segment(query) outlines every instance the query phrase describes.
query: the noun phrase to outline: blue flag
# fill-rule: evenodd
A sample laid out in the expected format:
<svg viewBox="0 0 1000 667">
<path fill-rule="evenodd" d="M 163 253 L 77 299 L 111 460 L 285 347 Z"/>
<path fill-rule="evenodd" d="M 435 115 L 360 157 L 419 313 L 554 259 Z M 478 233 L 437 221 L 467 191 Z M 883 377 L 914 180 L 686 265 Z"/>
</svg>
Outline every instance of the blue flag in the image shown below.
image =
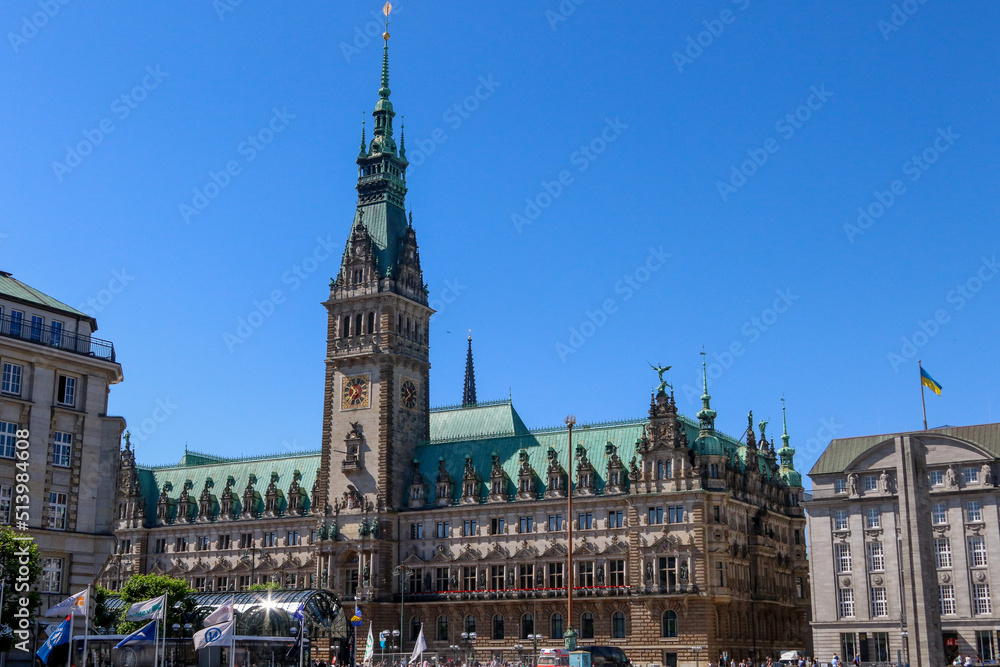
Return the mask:
<svg viewBox="0 0 1000 667">
<path fill-rule="evenodd" d="M 53 648 L 59 645 L 66 644 L 70 641 L 70 617 L 67 617 L 49 636 L 37 652 L 37 656 L 47 665 L 49 655 Z"/>
<path fill-rule="evenodd" d="M 156 627 L 157 621 L 155 620 L 150 622 L 138 630 L 127 636 L 118 643 L 114 648 L 119 649 L 128 643 L 134 641 L 144 640 L 149 641 L 153 641 L 157 638 Z"/>
</svg>

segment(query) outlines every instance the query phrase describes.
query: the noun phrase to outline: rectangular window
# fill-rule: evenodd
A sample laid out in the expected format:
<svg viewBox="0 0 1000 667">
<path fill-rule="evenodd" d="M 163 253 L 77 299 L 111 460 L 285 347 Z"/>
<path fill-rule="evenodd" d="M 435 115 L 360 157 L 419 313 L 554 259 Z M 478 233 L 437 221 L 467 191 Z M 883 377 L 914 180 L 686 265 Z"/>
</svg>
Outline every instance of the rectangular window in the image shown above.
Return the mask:
<svg viewBox="0 0 1000 667">
<path fill-rule="evenodd" d="M 450 525 L 448 521 L 442 522 L 436 522 L 436 538 L 446 538 L 450 536 Z"/>
<path fill-rule="evenodd" d="M 839 618 L 851 618 L 855 616 L 854 597 L 853 589 L 849 588 L 839 589 L 838 597 L 839 605 Z"/>
<path fill-rule="evenodd" d="M 981 505 L 979 501 L 968 501 L 966 505 L 967 515 L 967 521 L 972 522 L 978 522 L 982 521 Z"/>
<path fill-rule="evenodd" d="M 226 534 L 224 535 L 220 535 L 218 541 L 219 546 L 217 547 L 221 550 L 227 550 L 231 549 L 231 535 Z"/>
<path fill-rule="evenodd" d="M 505 534 L 505 518 L 492 518 L 490 521 L 490 534 L 494 535 Z"/>
<path fill-rule="evenodd" d="M 291 530 L 287 531 L 286 538 L 286 546 L 298 546 L 300 543 L 300 530 Z"/>
<path fill-rule="evenodd" d="M 523 564 L 519 566 L 519 587 L 523 590 L 534 589 L 534 568 L 533 564 Z"/>
<path fill-rule="evenodd" d="M 867 545 L 869 567 L 869 571 L 876 572 L 880 572 L 885 570 L 883 547 L 882 542 L 869 542 Z"/>
<path fill-rule="evenodd" d="M 156 538 L 154 545 L 154 553 L 158 554 L 162 554 L 166 552 L 166 538 Z"/>
<path fill-rule="evenodd" d="M 0 421 L 0 457 L 13 458 L 15 454 L 15 449 L 17 424 L 13 422 Z"/>
<path fill-rule="evenodd" d="M 550 563 L 548 567 L 548 587 L 558 589 L 564 588 L 565 584 L 564 579 L 564 564 L 560 562 L 556 563 Z"/>
<path fill-rule="evenodd" d="M 794 544 L 799 545 L 801 542 L 801 533 L 800 529 L 795 529 L 794 532 Z"/>
<path fill-rule="evenodd" d="M 60 405 L 69 406 L 75 406 L 76 378 L 67 376 L 60 375 L 58 380 L 57 397 L 57 401 Z"/>
<path fill-rule="evenodd" d="M 410 539 L 423 539 L 423 523 L 410 523 Z"/>
<path fill-rule="evenodd" d="M 263 540 L 262 547 L 273 547 L 277 546 L 277 540 L 275 532 L 264 532 L 263 535 Z"/>
<path fill-rule="evenodd" d="M 978 615 L 987 614 L 991 614 L 991 602 L 989 584 L 985 583 L 973 584 L 974 609 L 974 613 Z"/>
<path fill-rule="evenodd" d="M 949 538 L 934 538 L 936 564 L 937 568 L 948 568 L 952 567 L 952 557 Z"/>
<path fill-rule="evenodd" d="M 359 573 L 358 569 L 351 568 L 344 571 L 344 591 L 346 596 L 353 597 L 357 592 L 359 581 Z"/>
<path fill-rule="evenodd" d="M 54 434 L 54 439 L 52 459 L 52 464 L 56 466 L 65 467 L 69 467 L 71 462 L 72 442 L 73 434 L 56 431 Z"/>
<path fill-rule="evenodd" d="M 724 564 L 720 562 L 715 564 L 717 586 L 721 587 L 725 587 L 725 577 Z"/>
<path fill-rule="evenodd" d="M 804 598 L 804 578 L 798 576 L 795 581 L 796 583 L 796 596 L 799 600 Z"/>
<path fill-rule="evenodd" d="M 942 525 L 948 523 L 947 514 L 947 506 L 943 503 L 936 503 L 932 505 L 932 523 L 935 525 Z"/>
<path fill-rule="evenodd" d="M 463 589 L 466 591 L 473 591 L 477 589 L 477 576 L 476 567 L 472 566 L 465 566 L 462 568 L 463 576 Z"/>
<path fill-rule="evenodd" d="M 188 539 L 185 537 L 176 538 L 175 545 L 175 552 L 186 552 L 188 545 Z"/>
<path fill-rule="evenodd" d="M 593 516 L 591 512 L 584 513 L 578 513 L 578 530 L 593 529 Z"/>
<path fill-rule="evenodd" d="M 193 588 L 200 592 L 204 592 L 206 584 L 206 577 L 194 577 L 194 583 Z"/>
<path fill-rule="evenodd" d="M 252 533 L 241 533 L 240 538 L 240 549 L 246 549 L 250 548 L 254 546 L 254 542 Z"/>
<path fill-rule="evenodd" d="M 250 576 L 248 575 L 240 575 L 238 578 L 238 590 L 245 590 L 251 585 Z"/>
<path fill-rule="evenodd" d="M 12 508 L 13 494 L 13 486 L 4 485 L 0 485 L 0 525 L 10 525 L 10 521 Z"/>
<path fill-rule="evenodd" d="M 841 633 L 841 660 L 842 664 L 847 663 L 851 663 L 855 657 L 858 657 L 858 648 L 857 635 L 853 633 Z"/>
<path fill-rule="evenodd" d="M 228 576 L 221 576 L 216 578 L 216 591 L 225 591 L 229 589 L 229 580 Z"/>
<path fill-rule="evenodd" d="M 621 587 L 625 586 L 625 561 L 622 559 L 610 560 L 608 564 L 609 572 L 609 584 L 612 586 Z"/>
<path fill-rule="evenodd" d="M 715 523 L 720 523 L 721 519 L 721 515 L 720 506 L 716 505 L 713 508 L 713 518 Z"/>
<path fill-rule="evenodd" d="M 648 524 L 652 525 L 664 523 L 664 507 L 650 507 L 648 510 Z"/>
<path fill-rule="evenodd" d="M 529 533 L 533 532 L 533 516 L 523 516 L 519 518 L 519 533 Z"/>
<path fill-rule="evenodd" d="M 987 557 L 985 539 L 983 536 L 971 536 L 968 538 L 969 562 L 971 567 L 979 567 L 987 565 Z"/>
<path fill-rule="evenodd" d="M 491 589 L 496 590 L 502 590 L 505 588 L 504 567 L 503 565 L 490 565 L 490 573 Z"/>
<path fill-rule="evenodd" d="M 994 653 L 993 632 L 990 630 L 976 630 L 976 645 L 978 653 L 977 659 L 980 664 L 989 663 L 995 661 Z"/>
<path fill-rule="evenodd" d="M 835 544 L 835 563 L 837 574 L 852 572 L 852 567 L 850 545 L 843 543 Z"/>
<path fill-rule="evenodd" d="M 668 523 L 684 523 L 684 507 L 679 505 L 668 507 Z"/>
<path fill-rule="evenodd" d="M 63 558 L 44 558 L 42 562 L 43 568 L 39 586 L 39 590 L 44 593 L 62 593 Z"/>
<path fill-rule="evenodd" d="M 929 481 L 931 486 L 943 486 L 943 471 L 939 470 L 933 470 L 929 472 Z"/>
<path fill-rule="evenodd" d="M 445 567 L 437 567 L 435 573 L 435 577 L 436 591 L 441 592 L 447 592 L 449 589 L 449 568 Z"/>
<path fill-rule="evenodd" d="M 870 529 L 881 527 L 880 516 L 880 510 L 877 508 L 868 508 L 866 511 L 866 527 Z"/>
<path fill-rule="evenodd" d="M 61 339 L 63 328 L 63 323 L 60 321 L 52 320 L 50 324 L 50 344 L 55 347 L 60 347 L 62 342 Z"/>
<path fill-rule="evenodd" d="M 847 484 L 845 478 L 842 478 L 834 480 L 834 493 L 839 494 L 847 492 Z"/>
<path fill-rule="evenodd" d="M 19 365 L 10 363 L 3 363 L 2 383 L 0 385 L 0 391 L 11 394 L 17 395 L 21 395 L 21 383 L 23 367 Z"/>
<path fill-rule="evenodd" d="M 548 531 L 552 532 L 557 531 L 563 530 L 563 514 L 554 514 L 552 515 L 548 515 Z"/>
<path fill-rule="evenodd" d="M 608 528 L 621 528 L 624 526 L 623 517 L 623 511 L 618 510 L 616 511 L 609 511 L 608 516 Z"/>
<path fill-rule="evenodd" d="M 47 524 L 48 528 L 59 530 L 66 530 L 66 519 L 68 498 L 66 493 L 62 493 L 50 492 L 49 498 Z"/>
<path fill-rule="evenodd" d="M 463 536 L 473 536 L 477 535 L 478 531 L 478 525 L 477 520 L 473 519 L 468 519 L 463 521 Z"/>
<path fill-rule="evenodd" d="M 956 612 L 955 593 L 953 584 L 939 585 L 940 613 L 943 615 L 954 615 Z"/>
<path fill-rule="evenodd" d="M 878 486 L 878 477 L 874 475 L 867 475 L 863 477 L 864 491 L 873 491 L 877 490 Z"/>
<path fill-rule="evenodd" d="M 24 314 L 22 311 L 11 309 L 10 326 L 9 331 L 11 336 L 16 337 L 21 337 L 22 323 Z"/>
<path fill-rule="evenodd" d="M 884 587 L 871 588 L 871 612 L 873 617 L 884 617 L 888 616 L 888 607 L 886 591 Z"/>
<path fill-rule="evenodd" d="M 415 569 L 410 572 L 409 579 L 409 593 L 421 593 L 423 590 L 423 570 L 419 569 Z"/>
<path fill-rule="evenodd" d="M 979 479 L 979 469 L 975 467 L 964 467 L 961 472 L 963 484 L 967 484 L 978 483 Z"/>
<path fill-rule="evenodd" d="M 41 341 L 41 335 L 44 322 L 44 318 L 37 315 L 31 315 L 30 336 L 30 340 L 38 342 Z"/>
<path fill-rule="evenodd" d="M 869 660 L 881 663 L 888 663 L 890 659 L 889 640 L 889 634 L 884 632 L 873 632 L 869 644 L 869 649 L 870 653 Z"/>
<path fill-rule="evenodd" d="M 210 549 L 210 540 L 208 536 L 200 536 L 197 538 L 196 549 L 198 551 L 206 551 Z"/>
<path fill-rule="evenodd" d="M 577 585 L 584 587 L 594 587 L 594 562 L 580 562 L 578 565 L 578 574 Z"/>
<path fill-rule="evenodd" d="M 848 512 L 845 510 L 836 510 L 834 518 L 834 530 L 848 530 Z"/>
</svg>

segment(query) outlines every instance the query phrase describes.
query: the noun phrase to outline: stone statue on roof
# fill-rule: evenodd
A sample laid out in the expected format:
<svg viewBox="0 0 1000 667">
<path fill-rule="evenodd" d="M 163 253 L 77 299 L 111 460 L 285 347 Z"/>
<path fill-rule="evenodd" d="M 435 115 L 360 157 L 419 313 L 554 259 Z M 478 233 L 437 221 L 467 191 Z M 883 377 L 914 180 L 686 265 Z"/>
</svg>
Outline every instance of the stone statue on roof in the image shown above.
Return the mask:
<svg viewBox="0 0 1000 667">
<path fill-rule="evenodd" d="M 663 376 L 665 372 L 671 369 L 671 366 L 655 366 L 650 364 L 651 368 L 656 371 L 658 375 L 659 383 L 656 389 L 656 394 L 658 395 L 665 392 L 665 388 L 669 386 L 673 387 L 665 381 Z"/>
</svg>

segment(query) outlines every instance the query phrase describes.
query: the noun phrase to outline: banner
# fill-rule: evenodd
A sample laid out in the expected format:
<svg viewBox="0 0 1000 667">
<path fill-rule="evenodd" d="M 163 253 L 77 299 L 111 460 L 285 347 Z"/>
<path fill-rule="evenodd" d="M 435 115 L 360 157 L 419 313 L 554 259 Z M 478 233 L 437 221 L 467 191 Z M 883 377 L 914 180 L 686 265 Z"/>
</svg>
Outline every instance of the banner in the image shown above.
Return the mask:
<svg viewBox="0 0 1000 667">
<path fill-rule="evenodd" d="M 143 640 L 150 641 L 155 641 L 157 637 L 157 621 L 154 620 L 121 640 L 114 648 L 118 649 L 130 642 Z"/>
<path fill-rule="evenodd" d="M 79 616 L 87 616 L 89 607 L 89 588 L 77 594 L 71 596 L 53 606 L 46 611 L 44 616 L 49 617 L 55 617 L 64 616 L 68 614 Z"/>
<path fill-rule="evenodd" d="M 233 617 L 233 609 L 234 603 L 231 599 L 231 601 L 221 606 L 210 614 L 203 620 L 203 624 L 205 627 L 229 622 Z"/>
<path fill-rule="evenodd" d="M 222 646 L 233 647 L 234 621 L 230 622 L 208 627 L 194 634 L 194 646 L 196 650 L 206 647 L 217 646 Z"/>
<path fill-rule="evenodd" d="M 131 605 L 126 613 L 126 620 L 131 621 L 143 621 L 151 619 L 162 619 L 166 600 L 166 594 L 159 597 L 135 603 Z"/>
<path fill-rule="evenodd" d="M 39 649 L 36 654 L 46 666 L 49 655 L 53 648 L 59 645 L 66 644 L 70 641 L 70 622 L 71 617 L 67 616 L 65 620 L 53 631 Z"/>
<path fill-rule="evenodd" d="M 418 660 L 420 656 L 427 648 L 425 640 L 422 625 L 421 627 L 410 658 L 408 662 L 411 664 Z"/>
</svg>

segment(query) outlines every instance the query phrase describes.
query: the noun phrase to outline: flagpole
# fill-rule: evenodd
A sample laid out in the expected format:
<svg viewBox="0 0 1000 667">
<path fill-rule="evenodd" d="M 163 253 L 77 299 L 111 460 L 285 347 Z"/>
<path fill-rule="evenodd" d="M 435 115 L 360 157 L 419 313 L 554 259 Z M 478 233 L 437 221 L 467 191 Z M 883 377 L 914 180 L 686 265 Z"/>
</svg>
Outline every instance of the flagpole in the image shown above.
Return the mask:
<svg viewBox="0 0 1000 667">
<path fill-rule="evenodd" d="M 85 620 L 85 631 L 83 649 L 83 659 L 82 663 L 83 667 L 87 667 L 88 646 L 89 624 L 89 616 L 90 598 L 91 586 L 89 583 L 86 590 L 84 610 Z"/>
<path fill-rule="evenodd" d="M 70 619 L 69 634 L 69 638 L 67 660 L 67 667 L 72 667 L 73 637 L 73 631 L 75 612 L 75 608 L 71 608 Z"/>
<path fill-rule="evenodd" d="M 918 359 L 918 368 L 920 375 L 921 399 L 922 404 L 923 422 L 923 430 L 928 430 L 927 424 L 926 411 L 923 376 L 922 367 L 922 362 Z"/>
<path fill-rule="evenodd" d="M 154 622 L 156 622 L 156 625 L 154 625 L 154 661 L 153 663 L 154 667 L 157 667 L 159 654 L 159 640 L 158 635 L 161 623 L 154 618 Z"/>
</svg>

